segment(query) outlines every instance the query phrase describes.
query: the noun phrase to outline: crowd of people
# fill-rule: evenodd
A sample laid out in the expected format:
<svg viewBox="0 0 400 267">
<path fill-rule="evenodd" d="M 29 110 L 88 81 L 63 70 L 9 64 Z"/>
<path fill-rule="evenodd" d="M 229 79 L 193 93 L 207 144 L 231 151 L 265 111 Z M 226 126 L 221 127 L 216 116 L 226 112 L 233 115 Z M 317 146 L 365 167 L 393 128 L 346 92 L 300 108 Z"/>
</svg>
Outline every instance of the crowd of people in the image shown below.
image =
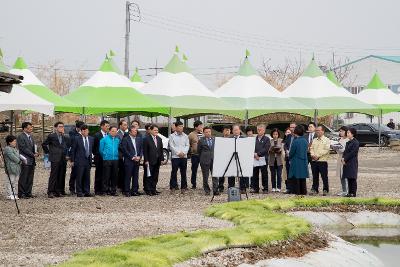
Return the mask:
<svg viewBox="0 0 400 267">
<path fill-rule="evenodd" d="M 67 136 L 64 131 L 64 125 L 61 121 L 54 124 L 54 130 L 41 145 L 51 164 L 47 193 L 49 198 L 66 196 L 66 175 L 68 161 L 71 167 L 69 182 L 69 193 L 78 197 L 93 197 L 90 187 L 92 162 L 95 166 L 94 179 L 94 195 L 105 196 L 116 196 L 120 193 L 127 197 L 145 194 L 151 196 L 160 194 L 157 188 L 160 166 L 164 160 L 163 143 L 158 133 L 158 126 L 153 124 L 145 124 L 146 133 L 142 136 L 138 131 L 141 122 L 135 120 L 129 125 L 124 119 L 118 123 L 118 127 L 103 119 L 100 124 L 100 131 L 91 136 L 87 125 L 77 120 L 75 127 Z M 329 195 L 328 160 L 331 148 L 337 152 L 337 175 L 341 182 L 342 190 L 338 196 L 356 197 L 357 188 L 358 158 L 359 143 L 356 138 L 356 129 L 341 127 L 339 131 L 340 137 L 338 144 L 333 145 L 325 135 L 323 127 L 310 123 L 306 132 L 303 126 L 292 122 L 283 134 L 278 129 L 274 129 L 267 136 L 265 124 L 257 125 L 255 134 L 252 127 L 247 127 L 243 135 L 239 125 L 225 126 L 222 133 L 224 138 L 239 138 L 254 137 L 255 143 L 253 177 L 238 177 L 241 194 L 250 188 L 250 193 L 268 193 L 269 175 L 272 186 L 272 192 L 303 195 L 307 194 L 306 178 L 309 178 L 309 164 L 312 172 L 312 185 L 309 195 L 317 195 L 320 191 L 319 181 L 322 180 L 322 196 Z M 169 138 L 169 148 L 171 155 L 171 170 L 169 187 L 172 192 L 179 190 L 183 193 L 189 189 L 187 173 L 188 158 L 191 162 L 190 189 L 196 189 L 198 169 L 200 166 L 202 177 L 202 187 L 206 195 L 218 195 L 225 190 L 225 177 L 212 177 L 215 142 L 212 129 L 199 121 L 194 121 L 194 129 L 189 135 L 185 134 L 183 122 L 178 121 L 173 124 L 173 132 Z M 22 133 L 17 137 L 10 135 L 6 137 L 7 146 L 4 150 L 4 158 L 8 175 L 5 185 L 8 199 L 14 199 L 13 188 L 17 198 L 32 198 L 32 188 L 36 163 L 39 153 L 32 133 L 33 127 L 31 123 L 25 121 L 22 125 Z M 143 165 L 143 191 L 139 191 L 139 170 Z M 236 186 L 236 177 L 228 177 L 227 188 Z M 282 191 L 282 180 L 285 180 L 285 191 Z M 180 181 L 178 181 L 178 169 L 180 174 Z"/>
</svg>

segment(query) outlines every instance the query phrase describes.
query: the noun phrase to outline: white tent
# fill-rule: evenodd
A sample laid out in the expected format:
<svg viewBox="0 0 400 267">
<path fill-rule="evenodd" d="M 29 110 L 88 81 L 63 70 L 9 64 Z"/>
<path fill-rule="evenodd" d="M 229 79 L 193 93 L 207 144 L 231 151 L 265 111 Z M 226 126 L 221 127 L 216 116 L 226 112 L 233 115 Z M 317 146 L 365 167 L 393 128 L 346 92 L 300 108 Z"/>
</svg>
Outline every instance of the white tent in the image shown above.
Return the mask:
<svg viewBox="0 0 400 267">
<path fill-rule="evenodd" d="M 52 116 L 54 115 L 54 104 L 51 103 L 39 97 L 32 93 L 28 90 L 23 87 L 18 85 L 14 85 L 12 91 L 8 94 L 0 91 L 0 111 L 5 111 L 10 110 L 14 111 L 21 110 L 21 111 L 26 110 L 37 112 Z"/>
<path fill-rule="evenodd" d="M 355 112 L 373 115 L 378 114 L 378 110 L 373 106 L 363 102 L 358 99 L 344 88 L 343 87 L 339 87 L 328 79 L 317 65 L 313 58 L 309 65 L 301 76 L 296 81 L 283 91 L 283 94 L 313 109 L 314 111 L 314 119 L 316 120 L 318 116 L 323 116 L 348 112 Z"/>
<path fill-rule="evenodd" d="M 270 113 L 281 112 L 304 114 L 304 115 L 313 110 L 298 102 L 284 95 L 263 79 L 253 67 L 248 60 L 249 51 L 246 51 L 246 57 L 237 74 L 213 93 L 232 104 L 236 107 L 247 111 L 247 119 Z"/>
</svg>

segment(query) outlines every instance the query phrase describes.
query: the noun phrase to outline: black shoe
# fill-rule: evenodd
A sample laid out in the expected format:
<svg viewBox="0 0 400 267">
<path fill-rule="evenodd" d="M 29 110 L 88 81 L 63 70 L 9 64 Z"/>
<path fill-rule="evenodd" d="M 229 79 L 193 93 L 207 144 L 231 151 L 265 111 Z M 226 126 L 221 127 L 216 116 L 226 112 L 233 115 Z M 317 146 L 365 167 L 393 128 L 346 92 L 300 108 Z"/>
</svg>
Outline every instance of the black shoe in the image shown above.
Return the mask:
<svg viewBox="0 0 400 267">
<path fill-rule="evenodd" d="M 323 190 L 323 194 L 321 195 L 326 196 L 330 193 L 326 190 Z"/>
<path fill-rule="evenodd" d="M 93 195 L 89 193 L 85 194 L 84 193 L 84 197 L 93 197 Z"/>
<path fill-rule="evenodd" d="M 356 195 L 354 194 L 348 194 L 344 197 L 356 197 Z"/>
<path fill-rule="evenodd" d="M 134 193 L 131 194 L 131 193 L 126 192 L 122 194 L 126 197 L 134 196 Z"/>
<path fill-rule="evenodd" d="M 140 196 L 142 195 L 138 192 L 134 192 L 130 194 L 133 196 Z"/>
<path fill-rule="evenodd" d="M 210 191 L 205 191 L 205 195 L 210 195 Z"/>
<path fill-rule="evenodd" d="M 118 196 L 118 193 L 116 192 L 112 192 L 108 195 L 113 196 Z"/>
<path fill-rule="evenodd" d="M 224 192 L 224 187 L 219 187 L 218 191 L 221 193 Z"/>
<path fill-rule="evenodd" d="M 259 190 L 253 189 L 249 192 L 253 194 L 258 194 L 259 192 Z M 264 191 L 264 190 L 263 189 L 263 191 Z"/>
<path fill-rule="evenodd" d="M 216 191 L 212 193 L 214 194 L 212 195 L 216 196 L 220 195 L 220 192 L 218 191 Z"/>
<path fill-rule="evenodd" d="M 268 189 L 263 189 L 262 192 L 264 194 L 268 194 Z"/>
<path fill-rule="evenodd" d="M 152 191 L 151 194 L 152 196 L 156 196 L 157 195 L 157 191 Z"/>
<path fill-rule="evenodd" d="M 152 192 L 150 191 L 146 191 L 145 194 L 149 196 L 153 196 Z"/>
<path fill-rule="evenodd" d="M 67 195 L 65 191 L 62 192 L 58 194 L 61 194 L 59 195 L 66 196 Z"/>
<path fill-rule="evenodd" d="M 36 196 L 31 194 L 27 194 L 26 197 L 27 198 L 36 198 Z"/>
<path fill-rule="evenodd" d="M 85 196 L 81 193 L 77 193 L 77 197 L 83 197 Z"/>
<path fill-rule="evenodd" d="M 70 191 L 70 195 L 73 196 L 71 195 L 76 195 L 76 192 L 74 191 Z"/>
<path fill-rule="evenodd" d="M 61 191 L 61 193 L 57 193 L 58 197 L 65 197 L 66 196 L 65 192 L 64 195 Z"/>
<path fill-rule="evenodd" d="M 191 189 L 194 189 L 192 190 L 196 189 L 196 185 L 192 185 Z"/>
<path fill-rule="evenodd" d="M 56 196 L 52 193 L 49 193 L 48 196 L 48 198 L 53 198 Z M 24 199 L 30 198 L 28 197 L 24 195 L 23 195 L 19 198 L 26 198 Z"/>
</svg>

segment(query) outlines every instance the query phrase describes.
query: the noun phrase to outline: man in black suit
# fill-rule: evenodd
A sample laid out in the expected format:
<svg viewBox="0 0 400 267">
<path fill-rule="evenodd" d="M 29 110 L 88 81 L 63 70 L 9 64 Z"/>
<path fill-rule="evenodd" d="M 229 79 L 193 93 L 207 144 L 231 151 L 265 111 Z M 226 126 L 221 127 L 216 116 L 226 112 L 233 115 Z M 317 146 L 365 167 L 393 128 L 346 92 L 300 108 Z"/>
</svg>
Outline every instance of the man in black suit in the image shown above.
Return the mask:
<svg viewBox="0 0 400 267">
<path fill-rule="evenodd" d="M 82 121 L 77 120 L 75 126 L 75 128 L 69 131 L 69 136 L 71 144 L 72 144 L 75 137 L 79 137 L 80 135 L 80 129 L 84 124 L 84 122 Z M 69 190 L 71 195 L 75 194 L 76 193 L 75 188 L 76 175 L 76 171 L 74 166 L 72 166 L 71 169 L 70 177 L 69 182 Z"/>
<path fill-rule="evenodd" d="M 49 180 L 48 185 L 48 189 L 47 193 L 49 198 L 64 196 L 65 194 L 65 184 L 66 168 L 68 153 L 70 146 L 69 138 L 64 135 L 64 124 L 61 122 L 56 122 L 54 125 L 54 132 L 48 135 L 47 139 L 42 143 L 42 146 L 44 153 L 49 154 L 49 160 L 51 163 L 51 168 Z"/>
<path fill-rule="evenodd" d="M 291 122 L 289 126 L 289 128 L 291 132 L 292 133 L 288 135 L 284 141 L 285 159 L 285 166 L 287 175 L 289 175 L 290 163 L 289 158 L 289 154 L 292 143 L 294 139 L 294 129 L 296 128 L 296 124 L 295 122 Z M 285 181 L 286 187 L 285 195 L 286 194 L 290 194 L 294 193 L 294 181 L 291 181 L 294 179 L 288 179 Z"/>
<path fill-rule="evenodd" d="M 94 143 L 94 138 L 89 135 L 89 131 L 88 126 L 84 124 L 80 129 L 80 135 L 75 137 L 72 141 L 71 154 L 70 152 L 71 158 L 70 157 L 72 167 L 75 169 L 76 174 L 76 191 L 77 197 L 91 197 L 90 190 L 90 172 L 92 160 L 92 154 Z"/>
<path fill-rule="evenodd" d="M 263 193 L 268 193 L 268 152 L 270 148 L 270 142 L 269 138 L 265 134 L 265 125 L 261 124 L 257 126 L 257 134 L 255 142 L 255 147 L 254 158 L 260 165 L 253 167 L 253 175 L 251 179 L 251 186 L 252 188 L 251 193 L 259 193 L 259 172 L 261 171 L 263 190 L 262 188 Z"/>
<path fill-rule="evenodd" d="M 124 191 L 124 181 L 125 177 L 124 170 L 124 164 L 122 151 L 120 150 L 119 156 L 118 167 L 117 187 L 122 191 Z M 118 124 L 118 127 L 117 136 L 120 140 L 120 144 L 122 144 L 122 139 L 126 136 L 128 135 L 128 123 L 124 120 L 120 120 Z"/>
<path fill-rule="evenodd" d="M 126 197 L 133 196 L 137 196 L 141 195 L 139 192 L 139 170 L 140 162 L 143 152 L 143 142 L 142 138 L 138 134 L 138 130 L 135 126 L 131 126 L 129 132 L 128 136 L 124 137 L 121 144 L 121 148 L 124 160 L 125 175 L 124 180 L 124 186 L 123 190 Z M 132 185 L 130 184 L 132 180 Z"/>
<path fill-rule="evenodd" d="M 310 122 L 308 126 L 308 130 L 306 134 L 304 136 L 308 143 L 308 150 L 307 154 L 308 158 L 308 162 L 312 165 L 312 161 L 310 151 L 310 149 L 312 142 L 318 136 L 315 133 L 316 127 L 314 123 L 312 122 Z"/>
<path fill-rule="evenodd" d="M 22 161 L 21 170 L 20 176 L 18 182 L 18 198 L 32 198 L 32 188 L 33 184 L 34 172 L 36 164 L 35 158 L 39 156 L 37 152 L 36 146 L 34 140 L 32 136 L 33 127 L 30 122 L 23 122 L 22 125 L 23 134 L 22 132 L 17 138 L 18 149 L 21 155 L 27 159 Z"/>
<path fill-rule="evenodd" d="M 201 168 L 203 177 L 203 187 L 206 195 L 210 195 L 210 189 L 208 179 L 210 172 L 212 173 L 213 165 L 214 151 L 215 143 L 215 139 L 212 135 L 211 128 L 209 127 L 203 127 L 203 134 L 204 136 L 199 139 L 197 149 L 198 154 Z M 218 190 L 219 182 L 219 177 L 212 177 L 212 186 L 214 195 L 218 195 L 220 194 Z"/>
<path fill-rule="evenodd" d="M 150 177 L 146 177 L 148 185 L 148 192 L 145 192 L 149 195 L 156 195 L 157 193 L 156 186 L 158 182 L 159 170 L 161 163 L 164 159 L 163 152 L 163 146 L 161 138 L 158 135 L 158 127 L 155 125 L 150 125 L 150 135 L 148 135 L 144 141 L 143 147 L 144 157 L 144 161 L 147 167 L 150 171 Z M 146 175 L 147 176 L 147 172 Z"/>
<path fill-rule="evenodd" d="M 143 189 L 146 194 L 148 194 L 150 191 L 149 186 L 148 188 L 147 169 L 147 165 L 145 164 L 143 164 Z M 143 137 L 143 144 L 145 140 L 150 134 L 150 126 L 153 124 L 149 123 L 146 123 L 144 127 L 146 132 L 145 133 Z M 136 121 L 133 121 L 132 124 L 134 127 L 134 122 Z"/>
<path fill-rule="evenodd" d="M 94 161 L 96 167 L 95 174 L 94 190 L 96 195 L 104 195 L 102 191 L 103 181 L 102 179 L 103 175 L 102 171 L 103 167 L 103 160 L 99 152 L 100 140 L 105 137 L 108 133 L 110 125 L 108 121 L 104 120 L 100 122 L 100 126 L 101 130 L 94 135 L 94 143 L 93 147 Z"/>
</svg>

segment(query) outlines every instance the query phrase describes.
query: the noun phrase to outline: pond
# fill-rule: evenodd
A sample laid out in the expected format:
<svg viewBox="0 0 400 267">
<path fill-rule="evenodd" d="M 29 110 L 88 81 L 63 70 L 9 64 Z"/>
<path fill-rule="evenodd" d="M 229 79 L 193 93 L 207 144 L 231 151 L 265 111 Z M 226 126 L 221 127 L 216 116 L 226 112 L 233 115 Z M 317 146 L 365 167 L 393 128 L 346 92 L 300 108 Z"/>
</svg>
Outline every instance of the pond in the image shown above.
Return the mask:
<svg viewBox="0 0 400 267">
<path fill-rule="evenodd" d="M 364 248 L 368 251 L 373 254 L 383 262 L 386 267 L 396 267 L 400 266 L 399 260 L 400 260 L 400 240 L 380 239 L 382 240 L 376 239 L 369 240 L 365 239 L 363 240 L 348 240 L 351 242 L 359 246 Z"/>
</svg>

